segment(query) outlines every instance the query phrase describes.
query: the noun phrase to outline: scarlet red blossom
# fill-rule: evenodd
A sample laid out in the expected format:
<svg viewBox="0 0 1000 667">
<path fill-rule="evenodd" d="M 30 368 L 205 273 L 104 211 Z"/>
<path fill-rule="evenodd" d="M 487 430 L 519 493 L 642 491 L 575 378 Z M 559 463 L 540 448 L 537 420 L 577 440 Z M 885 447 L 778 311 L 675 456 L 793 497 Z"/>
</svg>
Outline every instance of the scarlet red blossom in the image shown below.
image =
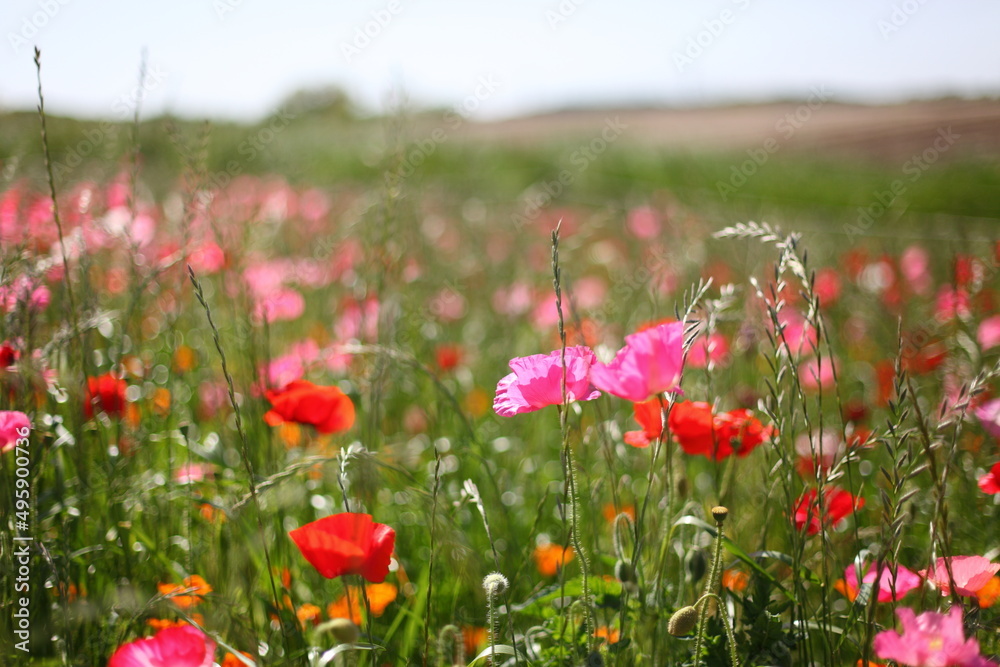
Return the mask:
<svg viewBox="0 0 1000 667">
<path fill-rule="evenodd" d="M 117 378 L 110 373 L 96 377 L 87 377 L 87 389 L 83 408 L 86 418 L 93 418 L 95 405 L 100 410 L 112 417 L 121 417 L 124 413 L 126 400 L 125 395 L 127 385 L 125 381 Z"/>
<path fill-rule="evenodd" d="M 386 578 L 395 540 L 395 531 L 387 525 L 374 522 L 370 515 L 359 513 L 341 513 L 322 518 L 291 531 L 289 535 L 307 560 L 323 577 L 330 578 L 352 574 L 362 575 L 368 582 L 381 583 Z"/>
<path fill-rule="evenodd" d="M 990 494 L 995 494 L 1000 493 L 1000 460 L 990 468 L 990 472 L 979 478 L 978 483 L 979 488 L 985 493 Z"/>
<path fill-rule="evenodd" d="M 355 408 L 349 397 L 336 387 L 318 386 L 306 380 L 294 380 L 280 390 L 269 390 L 264 394 L 274 407 L 264 415 L 265 422 L 272 427 L 288 422 L 312 425 L 321 433 L 326 434 L 345 431 L 351 428 L 355 419 Z"/>
<path fill-rule="evenodd" d="M 765 441 L 773 437 L 774 429 L 770 426 L 766 427 L 745 408 L 713 415 L 711 406 L 706 402 L 686 401 L 674 405 L 669 414 L 668 427 L 684 451 L 690 455 L 702 455 L 714 460 L 720 460 L 734 454 L 743 458 Z M 655 426 L 660 420 L 659 414 L 651 413 L 649 407 L 636 405 L 636 418 L 646 426 Z M 653 434 L 653 429 L 646 428 L 645 435 Z"/>
<path fill-rule="evenodd" d="M 842 521 L 854 511 L 863 507 L 865 503 L 863 498 L 854 496 L 847 491 L 834 487 L 827 487 L 824 492 L 822 503 L 817 503 L 817 494 L 816 489 L 808 489 L 795 505 L 794 512 L 795 525 L 798 530 L 806 529 L 808 535 L 818 534 L 825 519 L 826 527 L 834 527 Z"/>
</svg>

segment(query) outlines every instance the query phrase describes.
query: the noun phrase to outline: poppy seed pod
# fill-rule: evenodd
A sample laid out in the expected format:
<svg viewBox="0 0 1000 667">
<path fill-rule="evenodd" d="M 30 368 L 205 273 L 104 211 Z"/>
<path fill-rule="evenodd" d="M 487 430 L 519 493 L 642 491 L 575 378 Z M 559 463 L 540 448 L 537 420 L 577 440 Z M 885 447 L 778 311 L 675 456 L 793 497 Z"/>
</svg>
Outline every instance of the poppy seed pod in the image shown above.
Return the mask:
<svg viewBox="0 0 1000 667">
<path fill-rule="evenodd" d="M 718 525 L 723 524 L 728 516 L 728 509 L 723 506 L 715 506 L 711 510 L 712 515 Z"/>
</svg>

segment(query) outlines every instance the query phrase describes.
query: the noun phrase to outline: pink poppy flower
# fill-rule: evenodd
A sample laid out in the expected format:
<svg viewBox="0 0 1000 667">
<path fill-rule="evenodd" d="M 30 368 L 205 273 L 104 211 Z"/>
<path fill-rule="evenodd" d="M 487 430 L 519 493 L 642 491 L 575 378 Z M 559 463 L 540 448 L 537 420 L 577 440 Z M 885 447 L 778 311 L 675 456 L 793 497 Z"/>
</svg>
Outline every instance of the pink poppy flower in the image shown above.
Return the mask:
<svg viewBox="0 0 1000 667">
<path fill-rule="evenodd" d="M 899 608 L 896 612 L 903 627 L 902 635 L 892 630 L 881 632 L 875 637 L 873 647 L 878 658 L 893 660 L 909 667 L 997 667 L 997 663 L 981 657 L 978 642 L 973 638 L 965 640 L 962 619 L 962 609 L 955 605 L 947 615 L 928 611 L 917 616 L 910 608 Z"/>
<path fill-rule="evenodd" d="M 977 331 L 977 340 L 983 350 L 988 350 L 1000 344 L 1000 315 L 995 315 L 985 319 L 980 324 Z"/>
<path fill-rule="evenodd" d="M 984 429 L 995 438 L 1000 439 L 1000 399 L 995 399 L 982 404 L 974 409 L 974 414 L 980 421 Z"/>
<path fill-rule="evenodd" d="M 991 494 L 995 494 L 1000 493 L 1000 460 L 993 465 L 989 472 L 978 480 L 978 486 L 984 493 Z"/>
<path fill-rule="evenodd" d="M 17 411 L 0 411 L 0 453 L 5 453 L 12 450 L 16 447 L 16 442 L 19 438 L 27 436 L 25 429 L 30 430 L 31 426 L 30 421 L 25 413 Z"/>
<path fill-rule="evenodd" d="M 800 380 L 805 389 L 813 391 L 829 387 L 833 384 L 835 376 L 835 370 L 839 370 L 836 362 L 827 357 L 823 357 L 822 359 L 812 358 L 800 364 L 798 371 Z"/>
<path fill-rule="evenodd" d="M 498 415 L 507 417 L 562 403 L 562 374 L 561 351 L 557 350 L 547 355 L 538 354 L 510 360 L 509 365 L 513 372 L 499 381 L 494 402 L 494 409 Z M 569 400 L 592 400 L 601 394 L 592 386 L 589 375 L 596 361 L 592 350 L 583 346 L 566 347 L 566 392 Z"/>
<path fill-rule="evenodd" d="M 935 317 L 939 322 L 944 323 L 956 318 L 964 320 L 968 319 L 971 315 L 969 294 L 962 288 L 954 288 L 948 284 L 940 288 L 936 296 L 935 311 Z"/>
<path fill-rule="evenodd" d="M 936 585 L 943 595 L 950 595 L 951 589 L 946 560 L 950 563 L 952 576 L 958 595 L 973 597 L 987 584 L 1000 568 L 1000 564 L 991 563 L 988 559 L 977 555 L 972 556 L 955 556 L 937 559 L 934 569 L 921 571 L 920 574 Z"/>
<path fill-rule="evenodd" d="M 111 657 L 107 667 L 212 667 L 216 643 L 202 632 L 193 626 L 184 626 L 165 628 L 152 637 L 133 641 L 119 647 Z"/>
<path fill-rule="evenodd" d="M 878 577 L 879 582 L 878 602 L 898 601 L 910 591 L 921 586 L 922 578 L 916 573 L 901 565 L 897 565 L 895 579 L 894 581 L 889 565 L 884 563 L 880 569 L 881 575 L 876 577 L 875 563 L 871 563 L 861 581 L 862 584 L 874 584 Z M 847 596 L 853 601 L 856 597 L 859 590 L 857 575 L 857 570 L 853 564 L 845 569 L 844 580 Z"/>
<path fill-rule="evenodd" d="M 591 370 L 591 379 L 596 388 L 630 401 L 641 402 L 654 395 L 677 389 L 682 367 L 684 325 L 680 322 L 663 324 L 626 336 L 626 344 L 609 365 L 595 362 Z"/>
<path fill-rule="evenodd" d="M 648 206 L 642 206 L 629 211 L 626 224 L 629 231 L 638 239 L 645 240 L 656 238 L 661 233 L 661 225 L 659 216 L 655 210 Z"/>
<path fill-rule="evenodd" d="M 726 337 L 718 332 L 714 332 L 707 337 L 701 336 L 693 342 L 688 354 L 687 362 L 690 366 L 698 368 L 705 368 L 710 360 L 715 365 L 721 364 L 729 354 L 729 345 Z"/>
<path fill-rule="evenodd" d="M 254 310 L 254 317 L 259 320 L 264 319 L 268 322 L 295 320 L 303 314 L 305 309 L 305 299 L 298 291 L 286 288 L 281 288 L 275 292 L 257 301 Z"/>
<path fill-rule="evenodd" d="M 922 247 L 914 245 L 905 249 L 900 258 L 900 269 L 903 276 L 910 286 L 914 293 L 922 295 L 927 293 L 932 285 L 932 279 L 930 273 L 930 257 L 928 252 Z"/>
</svg>

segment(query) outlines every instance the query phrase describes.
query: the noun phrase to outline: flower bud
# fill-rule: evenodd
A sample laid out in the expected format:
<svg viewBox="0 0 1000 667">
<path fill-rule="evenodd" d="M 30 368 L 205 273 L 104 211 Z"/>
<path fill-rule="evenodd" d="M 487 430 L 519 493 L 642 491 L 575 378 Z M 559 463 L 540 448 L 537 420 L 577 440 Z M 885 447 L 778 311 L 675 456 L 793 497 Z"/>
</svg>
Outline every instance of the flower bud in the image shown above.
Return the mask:
<svg viewBox="0 0 1000 667">
<path fill-rule="evenodd" d="M 674 613 L 671 617 L 668 624 L 668 632 L 675 636 L 682 636 L 691 632 L 696 626 L 698 619 L 698 610 L 693 606 L 685 606 Z"/>
</svg>

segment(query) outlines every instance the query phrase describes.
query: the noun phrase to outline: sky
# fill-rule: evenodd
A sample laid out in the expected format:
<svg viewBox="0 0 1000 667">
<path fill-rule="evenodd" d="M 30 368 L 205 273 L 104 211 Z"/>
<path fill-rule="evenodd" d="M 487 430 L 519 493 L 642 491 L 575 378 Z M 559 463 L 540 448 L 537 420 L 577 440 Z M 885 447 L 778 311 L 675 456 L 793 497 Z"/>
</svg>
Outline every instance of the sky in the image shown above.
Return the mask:
<svg viewBox="0 0 1000 667">
<path fill-rule="evenodd" d="M 3 0 L 0 4 L 0 109 L 33 109 L 38 102 L 33 47 L 40 47 L 46 107 L 52 113 L 105 118 L 130 117 L 137 101 L 140 63 L 146 52 L 147 76 L 141 98 L 144 117 L 169 112 L 191 118 L 254 120 L 268 116 L 294 91 L 333 85 L 342 88 L 366 112 L 377 113 L 404 99 L 413 107 L 449 107 L 477 119 L 495 119 L 569 107 L 647 104 L 682 106 L 786 98 L 806 99 L 820 87 L 838 100 L 881 103 L 940 96 L 1000 96 L 1000 3 L 992 0 L 839 0 L 835 2 L 757 0 L 369 0 Z"/>
</svg>

